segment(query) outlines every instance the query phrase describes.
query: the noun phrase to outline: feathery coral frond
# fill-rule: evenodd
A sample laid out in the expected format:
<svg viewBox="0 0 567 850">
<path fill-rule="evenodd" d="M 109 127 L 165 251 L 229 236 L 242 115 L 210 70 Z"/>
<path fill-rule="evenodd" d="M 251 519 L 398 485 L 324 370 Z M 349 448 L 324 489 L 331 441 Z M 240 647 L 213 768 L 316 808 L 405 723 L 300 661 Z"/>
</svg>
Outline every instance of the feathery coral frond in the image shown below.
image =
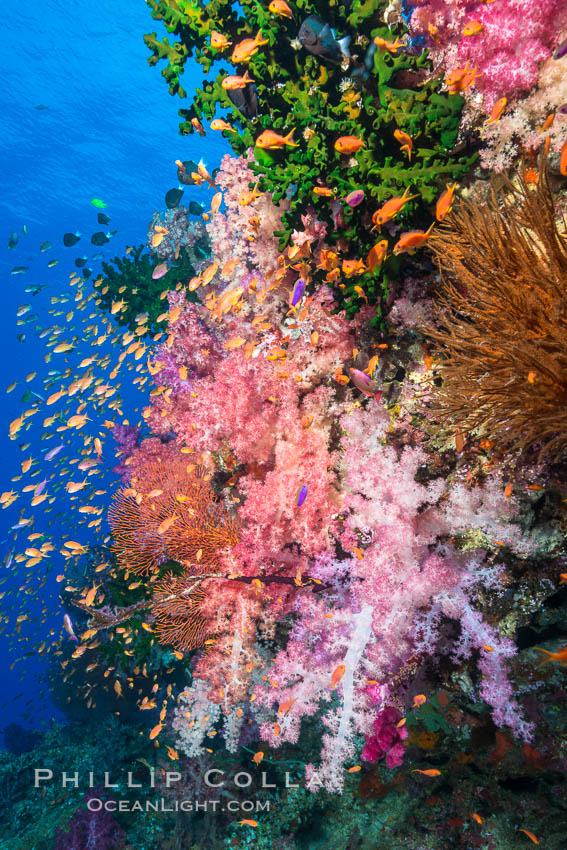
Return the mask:
<svg viewBox="0 0 567 850">
<path fill-rule="evenodd" d="M 443 383 L 436 396 L 435 411 L 466 431 L 476 429 L 510 449 L 539 448 L 540 456 L 558 457 L 567 445 L 567 240 L 557 225 L 546 163 L 542 162 L 537 188 L 530 187 L 522 176 L 518 187 L 506 180 L 499 192 L 493 186 L 485 204 L 471 199 L 463 201 L 438 231 L 438 239 L 431 245 L 445 280 L 438 310 L 439 329 L 427 331 L 446 356 L 440 367 Z"/>
</svg>

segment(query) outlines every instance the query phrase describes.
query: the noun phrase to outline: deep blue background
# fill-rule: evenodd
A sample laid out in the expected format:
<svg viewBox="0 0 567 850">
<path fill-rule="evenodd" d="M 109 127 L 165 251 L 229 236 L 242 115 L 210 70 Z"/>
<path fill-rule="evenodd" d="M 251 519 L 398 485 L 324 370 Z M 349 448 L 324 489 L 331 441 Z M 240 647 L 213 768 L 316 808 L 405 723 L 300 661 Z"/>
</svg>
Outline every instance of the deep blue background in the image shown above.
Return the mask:
<svg viewBox="0 0 567 850">
<path fill-rule="evenodd" d="M 120 256 L 126 246 L 143 242 L 154 210 L 163 208 L 165 192 L 177 184 L 174 159 L 204 159 L 211 172 L 230 148 L 220 134 L 208 130 L 206 139 L 179 136 L 177 109 L 189 105 L 191 94 L 203 75 L 196 64 L 187 71 L 183 84 L 189 96 L 185 101 L 170 96 L 159 66 L 150 69 L 143 33 L 156 31 L 160 37 L 166 34 L 162 24 L 154 21 L 142 0 L 28 0 L 4 8 L 0 30 L 0 52 L 3 68 L 0 96 L 0 144 L 3 152 L 0 173 L 0 349 L 2 372 L 0 379 L 0 456 L 1 472 L 0 491 L 12 489 L 10 477 L 19 473 L 23 456 L 16 442 L 8 439 L 8 424 L 28 406 L 19 400 L 26 389 L 25 375 L 33 369 L 45 372 L 43 357 L 47 349 L 34 333 L 32 325 L 16 328 L 16 306 L 30 302 L 44 326 L 54 321 L 47 316 L 48 298 L 68 290 L 67 282 L 75 256 L 97 252 L 89 243 L 90 233 L 101 228 L 96 222 L 96 209 L 88 202 L 93 196 L 105 200 L 112 221 L 108 228 L 120 231 L 103 250 L 106 257 Z M 10 673 L 10 645 L 3 634 L 0 656 L 0 678 L 5 706 L 0 715 L 0 728 L 22 717 L 26 700 L 32 700 L 27 723 L 32 726 L 54 714 L 50 703 L 38 703 L 38 678 L 43 666 L 42 658 L 27 659 Z M 22 507 L 30 516 L 29 499 L 20 498 L 10 509 L 0 511 L 1 560 L 14 544 L 10 526 L 17 522 Z M 77 230 L 85 236 L 74 250 L 62 246 L 62 233 Z M 35 298 L 23 292 L 25 285 L 49 283 L 49 288 Z M 203 190 L 193 189 L 185 192 L 184 203 L 192 199 L 203 202 Z M 13 230 L 21 235 L 16 250 L 7 250 L 7 240 Z M 26 275 L 12 276 L 9 270 L 17 264 L 31 267 Z M 48 240 L 54 243 L 50 252 L 39 253 L 39 243 Z M 4 389 L 14 380 L 20 381 L 15 391 L 5 396 Z M 124 415 L 141 399 L 125 399 Z M 15 334 L 25 330 L 27 341 L 20 345 Z M 62 571 L 55 552 L 52 574 Z M 52 612 L 59 629 L 62 616 L 61 609 Z M 62 261 L 50 270 L 46 262 L 57 257 Z M 17 541 L 17 550 L 23 548 L 25 530 Z M 30 387 L 42 392 L 38 378 Z M 28 236 L 22 236 L 22 225 L 28 226 Z M 10 575 L 10 582 L 19 581 L 18 575 Z M 19 652 L 28 649 L 21 640 Z M 0 565 L 0 576 L 9 574 Z M 23 697 L 12 701 L 21 690 Z"/>
</svg>

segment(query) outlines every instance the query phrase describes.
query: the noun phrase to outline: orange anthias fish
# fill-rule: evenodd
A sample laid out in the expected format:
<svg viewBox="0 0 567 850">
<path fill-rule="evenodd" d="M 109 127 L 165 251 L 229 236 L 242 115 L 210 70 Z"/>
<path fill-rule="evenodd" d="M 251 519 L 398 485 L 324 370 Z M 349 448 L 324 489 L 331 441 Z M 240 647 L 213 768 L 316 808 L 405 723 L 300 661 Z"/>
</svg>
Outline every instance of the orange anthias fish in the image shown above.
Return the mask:
<svg viewBox="0 0 567 850">
<path fill-rule="evenodd" d="M 354 136 L 341 136 L 335 141 L 334 146 L 335 150 L 342 154 L 353 154 L 360 150 L 361 148 L 366 146 L 363 140 Z"/>
<path fill-rule="evenodd" d="M 463 29 L 462 34 L 465 36 L 472 36 L 480 34 L 484 28 L 482 23 L 478 20 L 474 20 L 467 23 Z"/>
<path fill-rule="evenodd" d="M 442 222 L 451 211 L 454 201 L 454 195 L 456 186 L 456 182 L 452 184 L 447 184 L 446 189 L 441 195 L 437 201 L 436 206 L 436 218 L 438 222 Z"/>
<path fill-rule="evenodd" d="M 257 765 L 263 760 L 264 754 L 262 751 L 259 751 L 253 755 L 252 761 Z"/>
<path fill-rule="evenodd" d="M 210 125 L 211 129 L 218 131 L 227 131 L 237 133 L 238 131 L 232 127 L 229 123 L 222 119 L 214 119 Z"/>
<path fill-rule="evenodd" d="M 549 657 L 544 659 L 540 665 L 540 667 L 547 663 L 554 661 L 558 662 L 563 666 L 567 666 L 567 645 L 557 652 L 551 652 L 547 650 L 537 647 L 533 647 L 537 651 L 543 653 Z"/>
<path fill-rule="evenodd" d="M 260 47 L 269 43 L 269 39 L 263 39 L 261 30 L 260 29 L 254 39 L 245 39 L 237 44 L 234 48 L 230 58 L 234 64 L 245 62 L 249 62 L 252 57 L 253 57 Z"/>
<path fill-rule="evenodd" d="M 393 251 L 394 255 L 398 255 L 402 253 L 413 251 L 422 246 L 430 236 L 434 225 L 433 222 L 429 229 L 426 231 L 417 230 L 403 233 L 394 247 Z"/>
<path fill-rule="evenodd" d="M 239 825 L 247 825 L 252 827 L 256 827 L 258 826 L 258 822 L 254 820 L 250 819 L 243 819 L 239 821 L 238 822 Z"/>
<path fill-rule="evenodd" d="M 380 228 L 381 225 L 394 218 L 404 207 L 410 201 L 418 197 L 418 195 L 408 196 L 409 188 L 408 186 L 401 197 L 396 197 L 389 200 L 378 210 L 373 214 L 372 218 L 375 228 Z"/>
<path fill-rule="evenodd" d="M 191 123 L 192 125 L 195 129 L 201 136 L 205 136 L 205 131 L 202 124 L 197 117 L 193 117 L 192 119 L 191 117 Z"/>
<path fill-rule="evenodd" d="M 567 176 L 567 142 L 566 140 L 561 150 L 560 163 L 560 172 L 563 176 Z"/>
<path fill-rule="evenodd" d="M 547 116 L 542 126 L 537 133 L 541 133 L 545 132 L 553 126 L 554 121 L 555 117 L 555 113 L 551 113 L 551 114 Z"/>
<path fill-rule="evenodd" d="M 424 770 L 418 769 L 413 769 L 412 772 L 417 772 L 421 774 L 426 776 L 433 777 L 440 776 L 441 774 L 440 770 L 434 769 L 428 769 Z"/>
<path fill-rule="evenodd" d="M 280 17 L 293 18 L 292 12 L 285 0 L 272 0 L 269 5 L 268 8 L 271 13 L 276 15 Z"/>
<path fill-rule="evenodd" d="M 394 132 L 394 136 L 397 141 L 401 144 L 400 152 L 405 151 L 408 157 L 408 161 L 410 161 L 412 152 L 413 142 L 410 136 L 402 130 L 396 129 Z"/>
<path fill-rule="evenodd" d="M 380 48 L 388 51 L 394 54 L 396 54 L 399 49 L 404 46 L 404 41 L 400 39 L 396 38 L 395 41 L 389 41 L 378 36 L 374 37 L 374 43 Z"/>
<path fill-rule="evenodd" d="M 252 191 L 248 190 L 242 190 L 239 195 L 238 202 L 240 206 L 248 205 L 252 203 L 259 197 L 264 193 L 258 192 L 258 184 L 256 184 Z"/>
<path fill-rule="evenodd" d="M 497 122 L 502 115 L 507 104 L 507 97 L 502 97 L 494 103 L 491 113 L 488 119 L 484 122 L 485 125 Z"/>
<path fill-rule="evenodd" d="M 536 845 L 540 843 L 538 838 L 531 832 L 525 829 L 522 828 L 518 830 L 523 833 Z"/>
<path fill-rule="evenodd" d="M 395 41 L 390 41 L 377 35 L 374 40 L 374 44 L 382 50 L 387 50 L 391 53 L 396 54 L 400 48 L 404 46 L 404 41 L 398 37 Z"/>
<path fill-rule="evenodd" d="M 231 44 L 227 37 L 217 31 L 212 31 L 210 41 L 211 47 L 217 50 L 223 50 Z"/>
<path fill-rule="evenodd" d="M 326 187 L 317 186 L 312 189 L 314 195 L 322 197 L 335 197 L 336 193 L 332 188 Z"/>
<path fill-rule="evenodd" d="M 366 268 L 362 260 L 358 259 L 354 260 L 343 260 L 342 265 L 342 270 L 343 274 L 347 277 L 363 274 L 366 270 Z"/>
<path fill-rule="evenodd" d="M 384 239 L 375 244 L 370 251 L 367 257 L 366 263 L 369 269 L 373 271 L 376 268 L 381 265 L 386 256 L 388 247 L 388 241 Z"/>
<path fill-rule="evenodd" d="M 295 129 L 294 127 L 285 137 L 272 130 L 264 130 L 256 141 L 256 147 L 267 150 L 275 150 L 282 149 L 287 146 L 292 147 L 298 147 L 299 145 L 292 140 Z"/>
<path fill-rule="evenodd" d="M 450 94 L 456 94 L 465 91 L 473 85 L 476 80 L 483 74 L 477 73 L 476 68 L 469 68 L 469 60 L 466 64 L 463 68 L 458 68 L 449 73 L 445 79 L 446 84 Z"/>
<path fill-rule="evenodd" d="M 224 77 L 221 84 L 225 90 L 233 90 L 245 88 L 250 83 L 255 82 L 250 77 L 247 70 L 246 70 L 243 76 L 231 75 Z"/>
<path fill-rule="evenodd" d="M 331 686 L 335 689 L 342 678 L 346 670 L 346 665 L 342 664 L 337 666 L 333 672 L 331 678 Z"/>
</svg>

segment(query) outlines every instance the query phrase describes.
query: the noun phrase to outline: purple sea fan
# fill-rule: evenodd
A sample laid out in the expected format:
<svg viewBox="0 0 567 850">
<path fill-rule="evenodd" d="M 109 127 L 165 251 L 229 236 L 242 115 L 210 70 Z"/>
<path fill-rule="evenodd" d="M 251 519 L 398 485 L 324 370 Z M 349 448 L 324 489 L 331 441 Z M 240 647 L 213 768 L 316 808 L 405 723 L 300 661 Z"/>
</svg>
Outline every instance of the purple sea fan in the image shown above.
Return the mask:
<svg viewBox="0 0 567 850">
<path fill-rule="evenodd" d="M 110 813 L 103 808 L 90 810 L 86 806 L 91 801 L 99 800 L 98 795 L 101 789 L 92 789 L 85 800 L 85 807 L 77 809 L 72 817 L 67 831 L 57 830 L 55 837 L 55 846 L 60 850 L 113 850 L 122 844 L 123 833 Z"/>
</svg>

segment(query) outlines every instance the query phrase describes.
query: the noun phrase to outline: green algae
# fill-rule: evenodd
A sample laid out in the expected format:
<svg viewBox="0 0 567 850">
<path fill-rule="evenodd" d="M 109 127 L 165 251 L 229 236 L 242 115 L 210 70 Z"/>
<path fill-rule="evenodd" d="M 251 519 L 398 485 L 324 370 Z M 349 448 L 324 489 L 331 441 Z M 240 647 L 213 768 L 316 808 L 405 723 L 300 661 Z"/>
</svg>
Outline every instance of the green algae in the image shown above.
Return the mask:
<svg viewBox="0 0 567 850">
<path fill-rule="evenodd" d="M 285 135 L 294 127 L 298 148 L 270 152 L 255 150 L 255 160 L 249 166 L 260 179 L 260 189 L 271 193 L 276 204 L 283 196 L 289 198 L 289 209 L 283 216 L 284 229 L 278 233 L 281 249 L 290 244 L 292 231 L 304 229 L 301 218 L 310 206 L 328 227 L 326 242 L 341 246 L 343 259 L 364 259 L 379 236 L 372 232 L 371 216 L 388 198 L 399 197 L 407 189 L 420 197 L 409 203 L 396 219 L 402 230 L 425 228 L 431 223 L 432 205 L 447 183 L 463 178 L 477 157 L 473 153 L 459 154 L 455 148 L 463 99 L 443 91 L 440 79 L 430 79 L 431 66 L 425 50 L 417 56 L 403 49 L 393 52 L 376 48 L 371 69 L 355 79 L 370 44 L 376 36 L 391 41 L 404 33 L 388 29 L 381 19 L 387 3 L 369 2 L 348 4 L 298 1 L 295 5 L 296 22 L 276 17 L 254 0 L 240 3 L 245 16 L 237 14 L 228 0 L 214 0 L 203 6 L 167 0 L 149 0 L 152 16 L 179 40 L 173 45 L 146 35 L 145 41 L 152 53 L 149 63 L 168 62 L 162 71 L 171 93 L 186 96 L 179 82 L 186 63 L 192 56 L 208 74 L 221 52 L 210 48 L 209 37 L 213 29 L 227 36 L 232 44 L 260 30 L 269 43 L 260 49 L 246 66 L 258 92 L 259 115 L 248 119 L 234 106 L 220 82 L 226 73 L 243 73 L 243 66 L 231 67 L 225 50 L 219 72 L 214 79 L 206 79 L 197 90 L 191 108 L 180 109 L 182 134 L 194 133 L 191 117 L 212 120 L 220 111 L 240 132 L 224 133 L 237 155 L 253 147 L 262 130 L 271 129 Z M 323 62 L 303 49 L 297 39 L 298 25 L 305 16 L 316 13 L 330 22 L 338 34 L 351 33 L 356 61 L 348 68 Z M 407 260 L 390 255 L 380 268 L 345 282 L 336 291 L 339 304 L 352 317 L 362 304 L 353 287 L 362 286 L 372 304 L 379 304 Z M 339 200 L 355 189 L 365 190 L 365 201 L 353 211 L 345 207 L 345 227 L 335 228 L 330 200 L 313 194 L 313 189 L 322 183 L 334 190 Z M 363 138 L 366 146 L 352 158 L 336 152 L 334 142 L 340 135 Z M 393 136 L 396 129 L 408 133 L 415 144 L 410 163 Z"/>
</svg>

